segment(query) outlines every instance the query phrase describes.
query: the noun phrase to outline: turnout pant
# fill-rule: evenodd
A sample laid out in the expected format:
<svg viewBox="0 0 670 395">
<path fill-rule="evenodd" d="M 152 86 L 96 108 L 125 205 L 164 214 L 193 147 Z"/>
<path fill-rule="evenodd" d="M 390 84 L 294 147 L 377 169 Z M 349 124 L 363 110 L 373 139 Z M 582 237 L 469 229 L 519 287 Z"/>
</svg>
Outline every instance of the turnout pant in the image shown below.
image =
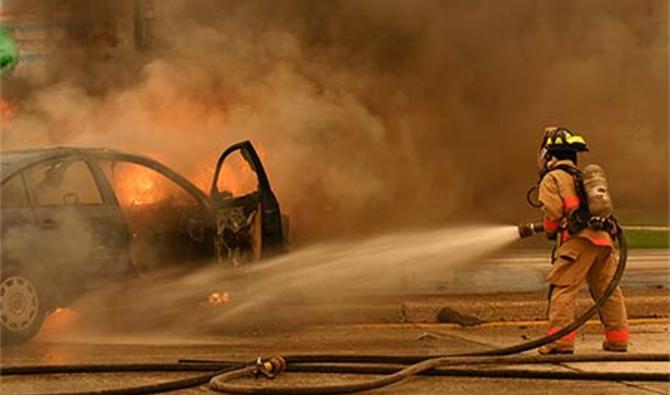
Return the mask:
<svg viewBox="0 0 670 395">
<path fill-rule="evenodd" d="M 552 268 L 547 278 L 550 285 L 549 326 L 548 333 L 552 334 L 573 321 L 575 317 L 574 301 L 585 279 L 590 291 L 591 297 L 595 300 L 601 296 L 611 280 L 616 269 L 617 263 L 617 253 L 613 248 L 604 246 L 596 246 L 586 239 L 577 236 L 566 241 L 556 252 Z M 621 290 L 618 286 L 599 312 L 599 316 L 604 328 L 604 335 L 609 342 L 625 343 L 628 341 L 629 335 L 624 297 Z M 556 344 L 562 346 L 573 346 L 577 334 L 573 332 L 556 341 Z"/>
</svg>

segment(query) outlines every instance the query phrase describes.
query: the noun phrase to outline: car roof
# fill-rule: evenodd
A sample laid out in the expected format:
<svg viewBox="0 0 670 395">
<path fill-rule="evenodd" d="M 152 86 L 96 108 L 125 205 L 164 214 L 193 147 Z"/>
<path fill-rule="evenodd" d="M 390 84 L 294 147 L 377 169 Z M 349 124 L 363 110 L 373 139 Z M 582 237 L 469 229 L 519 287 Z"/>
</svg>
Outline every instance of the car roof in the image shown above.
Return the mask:
<svg viewBox="0 0 670 395">
<path fill-rule="evenodd" d="M 122 152 L 114 149 L 98 147 L 85 147 L 63 146 L 48 146 L 42 147 L 21 150 L 8 150 L 0 151 L 0 162 L 9 164 L 16 162 L 24 163 L 38 161 L 49 157 L 83 153 L 87 154 L 106 153 L 119 153 Z"/>
<path fill-rule="evenodd" d="M 183 176 L 161 163 L 147 156 L 127 153 L 119 150 L 107 148 L 93 147 L 52 146 L 47 147 L 10 151 L 0 151 L 0 181 L 4 181 L 14 174 L 35 163 L 47 160 L 75 155 L 79 155 L 97 159 L 101 159 L 124 160 L 133 162 L 141 165 L 148 166 L 165 175 L 197 195 L 207 204 L 207 195 L 190 181 Z"/>
<path fill-rule="evenodd" d="M 75 155 L 98 156 L 103 156 L 111 154 L 119 154 L 130 155 L 114 149 L 95 147 L 80 147 L 55 146 L 51 147 L 44 147 L 21 150 L 0 151 L 0 161 L 2 176 L 8 175 L 33 163 L 64 156 Z"/>
</svg>

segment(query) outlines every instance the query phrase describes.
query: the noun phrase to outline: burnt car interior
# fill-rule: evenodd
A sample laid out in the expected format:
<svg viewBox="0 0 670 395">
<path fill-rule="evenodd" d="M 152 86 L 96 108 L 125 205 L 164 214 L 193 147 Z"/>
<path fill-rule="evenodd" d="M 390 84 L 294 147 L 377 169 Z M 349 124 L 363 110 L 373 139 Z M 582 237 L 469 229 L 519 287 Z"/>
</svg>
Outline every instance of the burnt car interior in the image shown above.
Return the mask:
<svg viewBox="0 0 670 395">
<path fill-rule="evenodd" d="M 102 197 L 94 179 L 86 163 L 79 159 L 69 159 L 62 161 L 52 162 L 35 166 L 27 171 L 29 187 L 36 205 L 53 205 L 102 204 Z"/>
<path fill-rule="evenodd" d="M 212 244 L 213 230 L 207 227 L 207 208 L 190 192 L 174 180 L 156 170 L 140 164 L 127 161 L 115 161 L 111 160 L 98 162 L 102 170 L 110 184 L 125 218 L 130 236 L 130 248 L 131 260 L 136 270 L 143 271 L 169 264 L 197 261 L 212 254 Z"/>
</svg>

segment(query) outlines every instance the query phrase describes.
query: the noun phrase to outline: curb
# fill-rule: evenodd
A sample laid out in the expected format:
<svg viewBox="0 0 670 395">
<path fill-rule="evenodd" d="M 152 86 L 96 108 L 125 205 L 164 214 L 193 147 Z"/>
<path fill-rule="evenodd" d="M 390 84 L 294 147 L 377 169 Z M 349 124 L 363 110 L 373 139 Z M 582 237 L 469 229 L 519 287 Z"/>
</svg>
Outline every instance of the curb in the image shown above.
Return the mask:
<svg viewBox="0 0 670 395">
<path fill-rule="evenodd" d="M 526 293 L 520 294 L 461 296 L 426 296 L 402 302 L 400 309 L 403 322 L 410 323 L 455 323 L 465 327 L 490 322 L 546 320 L 547 298 L 546 293 Z M 626 306 L 629 318 L 633 319 L 652 318 L 665 318 L 670 317 L 670 294 L 665 290 L 658 291 L 630 292 L 626 296 Z M 577 314 L 589 308 L 594 303 L 591 299 L 583 294 L 575 301 Z"/>
</svg>

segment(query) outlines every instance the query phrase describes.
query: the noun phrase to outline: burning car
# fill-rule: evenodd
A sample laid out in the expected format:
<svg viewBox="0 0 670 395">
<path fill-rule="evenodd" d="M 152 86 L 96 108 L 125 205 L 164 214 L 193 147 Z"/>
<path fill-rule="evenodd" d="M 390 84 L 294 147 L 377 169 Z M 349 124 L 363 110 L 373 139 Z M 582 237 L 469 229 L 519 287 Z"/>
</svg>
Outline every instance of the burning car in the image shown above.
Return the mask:
<svg viewBox="0 0 670 395">
<path fill-rule="evenodd" d="M 47 313 L 56 307 L 65 305 L 84 292 L 108 282 L 174 264 L 197 264 L 217 260 L 223 264 L 236 265 L 268 257 L 283 252 L 286 246 L 287 220 L 283 217 L 258 154 L 249 141 L 228 147 L 218 159 L 208 195 L 184 177 L 156 160 L 110 149 L 62 147 L 3 152 L 0 156 L 1 169 L 2 249 L 0 292 L 0 326 L 3 344 L 24 342 L 35 335 Z M 235 160 L 244 167 L 245 182 L 235 179 L 223 169 Z"/>
</svg>

